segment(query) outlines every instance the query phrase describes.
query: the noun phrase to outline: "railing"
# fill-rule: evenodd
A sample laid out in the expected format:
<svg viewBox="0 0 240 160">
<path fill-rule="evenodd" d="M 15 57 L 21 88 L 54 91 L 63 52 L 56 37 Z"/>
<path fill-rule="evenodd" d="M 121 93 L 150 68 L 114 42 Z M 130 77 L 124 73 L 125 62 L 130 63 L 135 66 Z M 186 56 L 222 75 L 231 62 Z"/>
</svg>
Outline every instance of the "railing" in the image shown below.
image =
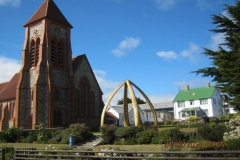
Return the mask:
<svg viewBox="0 0 240 160">
<path fill-rule="evenodd" d="M 127 159 L 149 159 L 154 160 L 163 159 L 167 160 L 180 159 L 186 160 L 184 159 L 203 159 L 207 160 L 220 159 L 224 160 L 228 159 L 235 160 L 240 159 L 240 150 L 230 151 L 226 151 L 222 150 L 218 151 L 162 151 L 156 152 L 158 151 L 150 152 L 142 152 L 114 151 L 90 151 L 68 150 L 26 150 L 16 149 L 15 152 L 14 158 L 15 160 L 19 160 L 24 159 L 24 160 L 37 159 L 79 159 L 83 158 L 94 159 L 102 159 L 100 160 L 107 159 L 109 160 L 114 159 L 122 159 L 120 160 Z"/>
<path fill-rule="evenodd" d="M 3 159 L 3 149 L 0 149 L 0 159 Z"/>
</svg>

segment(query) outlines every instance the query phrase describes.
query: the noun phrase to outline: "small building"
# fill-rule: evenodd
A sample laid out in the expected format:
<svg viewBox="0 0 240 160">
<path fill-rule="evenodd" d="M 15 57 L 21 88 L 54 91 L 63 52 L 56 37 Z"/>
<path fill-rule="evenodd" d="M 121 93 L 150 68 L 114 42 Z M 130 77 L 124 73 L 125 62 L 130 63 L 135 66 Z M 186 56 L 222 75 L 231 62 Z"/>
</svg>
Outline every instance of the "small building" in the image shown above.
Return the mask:
<svg viewBox="0 0 240 160">
<path fill-rule="evenodd" d="M 222 98 L 220 93 L 218 89 L 217 90 L 214 86 L 210 86 L 210 83 L 206 83 L 206 87 L 196 88 L 190 89 L 188 85 L 186 85 L 184 90 L 180 90 L 176 96 L 173 101 L 174 109 L 174 118 L 177 119 L 183 119 L 183 120 L 191 116 L 202 117 L 209 116 L 207 117 L 212 117 L 219 116 L 223 114 L 223 107 Z"/>
<path fill-rule="evenodd" d="M 153 106 L 157 116 L 158 122 L 159 123 L 163 122 L 167 120 L 173 120 L 174 116 L 173 115 L 173 107 L 172 102 L 164 102 L 162 103 L 153 103 Z M 106 121 L 109 125 L 111 121 L 113 125 L 113 121 L 114 117 L 117 117 L 115 124 L 119 126 L 123 126 L 124 117 L 123 112 L 123 105 L 118 105 L 114 106 L 109 106 L 106 113 Z M 139 104 L 139 111 L 142 122 L 146 125 L 151 125 L 154 123 L 154 119 L 153 114 L 151 110 L 149 105 L 147 103 L 145 104 Z M 128 104 L 128 109 L 129 121 L 130 125 L 134 125 L 134 115 L 133 108 L 131 103 Z M 114 115 L 110 117 L 109 115 Z"/>
</svg>

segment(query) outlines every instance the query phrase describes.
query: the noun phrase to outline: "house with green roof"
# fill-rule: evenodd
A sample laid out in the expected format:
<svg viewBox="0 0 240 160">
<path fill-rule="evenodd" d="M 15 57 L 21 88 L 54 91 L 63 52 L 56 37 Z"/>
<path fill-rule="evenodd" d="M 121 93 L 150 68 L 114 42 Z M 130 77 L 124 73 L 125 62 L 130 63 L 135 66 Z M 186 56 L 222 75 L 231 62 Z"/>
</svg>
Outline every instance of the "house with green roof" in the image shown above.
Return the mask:
<svg viewBox="0 0 240 160">
<path fill-rule="evenodd" d="M 210 86 L 210 83 L 206 83 L 205 87 L 189 89 L 189 85 L 186 85 L 184 90 L 180 90 L 176 96 L 173 101 L 174 111 L 174 118 L 177 119 L 185 119 L 191 116 L 202 117 L 206 117 L 206 116 L 210 117 L 219 116 L 223 114 L 223 106 L 222 102 L 221 95 L 218 89 L 213 86 Z"/>
</svg>

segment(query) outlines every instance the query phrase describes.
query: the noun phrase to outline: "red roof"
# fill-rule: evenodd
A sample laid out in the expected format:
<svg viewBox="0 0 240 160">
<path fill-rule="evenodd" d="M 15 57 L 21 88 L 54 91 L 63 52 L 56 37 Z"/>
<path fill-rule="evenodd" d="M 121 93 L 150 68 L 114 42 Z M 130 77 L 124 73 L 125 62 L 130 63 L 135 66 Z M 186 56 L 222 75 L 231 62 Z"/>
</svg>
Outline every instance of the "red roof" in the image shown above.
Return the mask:
<svg viewBox="0 0 240 160">
<path fill-rule="evenodd" d="M 5 83 L 0 83 L 0 94 L 1 92 L 4 88 L 8 82 L 3 82 Z"/>
<path fill-rule="evenodd" d="M 16 73 L 9 82 L 6 82 L 5 87 L 0 90 L 0 96 L 0 100 L 15 99 L 16 97 L 16 90 L 19 78 L 19 73 Z M 1 83 L 0 85 L 0 89 L 1 89 Z"/>
<path fill-rule="evenodd" d="M 106 113 L 106 118 L 111 118 L 118 119 L 115 115 L 110 112 L 106 112 L 105 115 Z"/>
<path fill-rule="evenodd" d="M 36 21 L 46 18 L 48 18 L 58 22 L 66 25 L 72 28 L 72 25 L 70 24 L 62 13 L 57 6 L 53 1 L 54 0 L 45 0 L 35 13 L 33 15 L 24 26 L 24 27 Z"/>
</svg>

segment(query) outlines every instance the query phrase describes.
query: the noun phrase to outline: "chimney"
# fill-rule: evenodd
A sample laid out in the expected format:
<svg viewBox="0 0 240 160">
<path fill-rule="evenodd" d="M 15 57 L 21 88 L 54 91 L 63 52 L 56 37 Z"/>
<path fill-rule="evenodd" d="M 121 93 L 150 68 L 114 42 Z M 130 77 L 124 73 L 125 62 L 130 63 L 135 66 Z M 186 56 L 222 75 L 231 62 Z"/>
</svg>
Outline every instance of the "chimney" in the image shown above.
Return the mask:
<svg viewBox="0 0 240 160">
<path fill-rule="evenodd" d="M 206 84 L 207 89 L 208 88 L 210 87 L 210 83 L 208 81 Z"/>
<path fill-rule="evenodd" d="M 185 90 L 189 90 L 189 85 L 185 85 Z"/>
</svg>

